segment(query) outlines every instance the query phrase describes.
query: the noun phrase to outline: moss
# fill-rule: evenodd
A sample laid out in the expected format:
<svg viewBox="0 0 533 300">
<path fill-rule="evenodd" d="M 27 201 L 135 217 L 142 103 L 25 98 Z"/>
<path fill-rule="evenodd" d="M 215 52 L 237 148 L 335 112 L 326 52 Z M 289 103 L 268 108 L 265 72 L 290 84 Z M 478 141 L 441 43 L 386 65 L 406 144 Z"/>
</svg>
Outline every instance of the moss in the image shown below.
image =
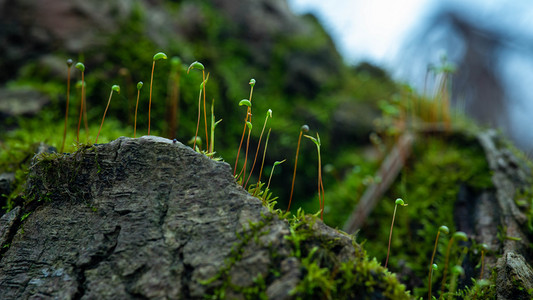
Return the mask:
<svg viewBox="0 0 533 300">
<path fill-rule="evenodd" d="M 380 261 L 385 259 L 386 253 L 391 214 L 394 208 L 394 199 L 401 197 L 410 205 L 397 215 L 391 249 L 391 255 L 389 263 L 390 269 L 412 272 L 408 279 L 412 282 L 426 282 L 429 262 L 435 239 L 439 226 L 444 225 L 448 226 L 452 233 L 456 231 L 454 223 L 454 207 L 460 189 L 462 185 L 474 190 L 492 189 L 491 174 L 484 157 L 484 153 L 476 141 L 461 134 L 457 134 L 446 137 L 425 137 L 423 143 L 417 143 L 408 163 L 391 189 L 387 197 L 383 198 L 360 232 L 361 237 L 369 241 L 365 244 L 368 252 Z M 439 239 L 438 254 L 445 253 L 448 237 Z M 418 287 L 415 291 L 415 296 L 421 296 L 427 294 L 427 282 L 425 287 Z M 436 262 L 440 266 L 444 257 L 437 255 Z M 434 282 L 440 283 L 440 274 L 436 272 Z"/>
<path fill-rule="evenodd" d="M 295 288 L 289 292 L 292 299 L 410 299 L 410 295 L 394 275 L 381 266 L 375 259 L 370 260 L 360 246 L 354 243 L 355 257 L 347 261 L 339 261 L 335 254 L 336 241 L 327 238 L 316 237 L 315 233 L 314 224 L 319 221 L 316 215 L 307 215 L 301 210 L 287 219 L 290 234 L 285 236 L 291 257 L 295 258 L 300 261 L 299 268 L 301 276 Z M 250 223 L 244 231 L 238 235 L 240 241 L 233 247 L 231 254 L 224 265 L 214 277 L 202 283 L 208 285 L 213 284 L 217 285 L 207 298 L 214 299 L 223 299 L 231 295 L 240 295 L 246 299 L 266 299 L 266 287 L 274 281 L 281 278 L 281 261 L 287 257 L 278 253 L 281 249 L 275 249 L 267 245 L 261 245 L 259 237 L 269 233 L 265 228 L 271 221 L 280 217 L 287 218 L 287 214 L 278 210 L 273 211 L 271 206 L 271 213 L 264 216 L 262 221 L 255 223 Z M 268 248 L 271 263 L 267 274 L 259 274 L 255 277 L 251 286 L 244 287 L 233 284 L 230 276 L 232 268 L 241 260 L 245 250 L 252 242 L 258 246 Z"/>
</svg>

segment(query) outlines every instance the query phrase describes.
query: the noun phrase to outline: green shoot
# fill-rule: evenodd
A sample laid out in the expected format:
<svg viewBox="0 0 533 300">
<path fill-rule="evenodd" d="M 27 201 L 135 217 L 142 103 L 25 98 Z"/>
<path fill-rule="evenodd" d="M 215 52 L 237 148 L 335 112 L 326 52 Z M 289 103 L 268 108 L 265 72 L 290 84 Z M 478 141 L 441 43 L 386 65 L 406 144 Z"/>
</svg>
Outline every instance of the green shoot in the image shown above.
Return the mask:
<svg viewBox="0 0 533 300">
<path fill-rule="evenodd" d="M 210 145 L 209 153 L 214 153 L 214 145 L 215 129 L 218 124 L 223 120 L 221 119 L 215 122 L 214 107 L 215 101 L 213 98 L 211 108 L 211 137 L 210 135 L 211 140 L 209 145 Z"/>
<path fill-rule="evenodd" d="M 264 202 L 266 195 L 266 191 L 268 191 L 271 181 L 272 176 L 274 172 L 274 168 L 278 165 L 286 161 L 286 159 L 279 161 L 274 162 L 269 178 L 266 189 L 265 188 L 265 193 L 263 195 L 263 199 L 262 199 Z"/>
<path fill-rule="evenodd" d="M 449 300 L 453 299 L 453 297 L 456 291 L 457 287 L 458 278 L 459 276 L 463 276 L 465 273 L 464 269 L 460 266 L 459 265 L 455 265 L 451 270 L 452 276 L 450 291 L 448 294 L 448 298 Z"/>
<path fill-rule="evenodd" d="M 138 107 L 140 94 L 140 90 L 141 90 L 143 86 L 143 82 L 141 81 L 140 80 L 137 84 L 137 88 L 138 92 L 137 95 L 137 99 L 135 111 L 134 124 L 134 139 L 136 136 L 136 131 L 137 113 Z"/>
<path fill-rule="evenodd" d="M 243 99 L 239 102 L 239 106 L 246 106 L 247 108 L 247 114 L 245 118 L 245 125 L 244 129 L 245 131 L 247 127 L 249 122 L 251 126 L 251 124 L 248 120 L 249 114 L 251 114 L 251 101 L 250 101 L 246 99 Z M 241 138 L 241 143 L 239 147 L 239 151 L 237 155 L 237 159 L 235 167 L 236 168 L 237 166 L 238 161 L 238 157 L 244 136 L 245 136 L 245 132 L 244 130 Z M 236 178 L 236 179 L 241 176 L 242 172 L 242 169 L 241 171 Z M 235 168 L 234 172 L 236 171 L 236 169 Z M 245 162 L 246 164 L 246 160 L 245 158 Z"/>
<path fill-rule="evenodd" d="M 209 77 L 209 73 L 206 79 L 205 72 L 205 67 L 200 62 L 196 61 L 189 66 L 189 67 L 187 71 L 187 75 L 191 69 L 198 69 L 202 71 L 202 83 L 200 86 L 199 98 L 198 103 L 198 115 L 197 126 L 195 136 L 196 138 L 198 135 L 198 133 L 201 116 L 201 107 L 202 91 L 204 95 L 204 116 L 205 120 L 206 138 L 206 142 L 207 150 L 209 150 L 209 146 L 208 144 L 209 142 L 207 134 L 207 124 L 205 108 L 205 85 Z M 194 140 L 193 149 L 195 148 L 197 139 L 195 138 Z"/>
<path fill-rule="evenodd" d="M 293 176 L 291 190 L 288 207 L 287 208 L 287 213 L 290 209 L 290 208 L 292 200 L 294 188 L 295 179 L 296 175 L 297 164 L 298 160 L 299 151 L 301 139 L 303 132 L 308 132 L 309 130 L 309 126 L 307 125 L 303 125 L 302 127 L 301 125 L 298 141 L 296 155 L 295 160 Z"/>
<path fill-rule="evenodd" d="M 483 279 L 484 267 L 484 259 L 486 251 L 490 250 L 489 249 L 487 244 L 484 243 L 480 245 L 481 247 L 481 268 L 480 275 L 479 279 L 481 280 Z"/>
<path fill-rule="evenodd" d="M 316 139 L 308 135 L 303 135 L 307 138 L 308 138 L 314 142 L 317 147 L 318 157 L 318 196 L 321 215 L 321 219 L 323 220 L 324 202 L 324 197 L 325 197 L 322 178 L 321 160 L 320 149 L 321 143 L 320 138 L 318 133 L 317 132 L 317 137 Z"/>
<path fill-rule="evenodd" d="M 150 88 L 149 99 L 149 106 L 148 125 L 148 135 L 150 135 L 151 115 L 151 103 L 152 93 L 153 77 L 155 66 L 155 62 L 162 59 L 167 59 L 167 55 L 166 54 L 162 52 L 157 52 L 153 57 L 153 62 L 151 76 Z"/>
<path fill-rule="evenodd" d="M 441 293 L 440 297 L 444 296 L 443 295 L 445 286 L 448 267 L 449 261 L 450 250 L 454 240 L 467 241 L 468 239 L 466 233 L 459 231 L 453 234 L 449 241 L 447 246 L 447 250 L 445 260 L 442 283 L 441 284 Z"/>
<path fill-rule="evenodd" d="M 244 186 L 245 189 L 251 176 L 255 166 L 257 158 L 261 143 L 262 137 L 263 134 L 269 117 L 272 117 L 272 111 L 270 108 L 267 112 L 265 119 L 264 125 L 262 129 L 258 143 L 254 160 L 252 167 L 248 176 L 248 178 Z"/>
<path fill-rule="evenodd" d="M 387 268 L 388 261 L 390 252 L 391 241 L 392 237 L 393 228 L 395 217 L 396 212 L 397 208 L 398 205 L 403 206 L 407 206 L 401 198 L 397 198 L 395 202 L 395 206 L 394 210 L 393 215 L 390 232 L 389 238 L 388 247 L 385 265 L 385 268 Z"/>
<path fill-rule="evenodd" d="M 437 234 L 433 252 L 429 268 L 428 285 L 429 286 L 428 291 L 428 300 L 431 300 L 432 296 L 431 292 L 432 288 L 432 279 L 433 263 L 437 248 L 438 240 L 441 232 L 445 234 L 449 234 L 449 230 L 448 227 L 443 225 L 444 226 L 440 226 Z"/>
<path fill-rule="evenodd" d="M 256 185 L 258 187 L 261 180 L 262 173 L 264 165 L 268 143 L 271 131 L 271 128 L 269 128 L 269 129 L 265 143 L 265 148 L 263 154 L 261 166 L 258 178 L 258 181 Z M 257 196 L 256 195 L 258 191 L 257 188 L 254 192 L 253 196 Z"/>
<path fill-rule="evenodd" d="M 187 143 L 194 146 L 193 150 L 197 152 L 201 152 L 202 142 L 202 141 L 201 137 L 195 136 L 197 137 L 192 137 Z"/>
<path fill-rule="evenodd" d="M 68 59 L 67 62 L 67 97 L 66 102 L 65 119 L 64 128 L 63 139 L 61 148 L 60 153 L 63 153 L 65 144 L 67 127 L 68 117 L 69 106 L 70 90 L 70 83 L 71 67 L 73 63 L 72 59 Z"/>
<path fill-rule="evenodd" d="M 238 163 L 240 152 L 244 138 L 244 137 L 246 130 L 246 122 L 248 121 L 248 117 L 251 116 L 251 105 L 253 90 L 254 87 L 256 82 L 255 79 L 251 79 L 249 83 L 251 87 L 249 100 L 244 99 L 239 102 L 239 106 L 243 105 L 247 105 L 248 107 L 246 117 L 245 116 L 243 131 L 236 158 L 236 161 L 234 167 L 234 178 L 236 175 L 236 171 Z M 247 104 L 243 104 L 243 100 L 247 100 Z"/>
<path fill-rule="evenodd" d="M 253 127 L 251 122 L 247 121 L 246 124 L 247 128 L 248 128 L 247 147 L 243 168 L 242 167 L 241 171 L 238 176 L 239 178 L 242 174 L 242 182 L 244 188 L 244 182 L 246 175 L 247 160 L 248 154 L 248 150 L 250 138 L 252 127 Z"/>
<path fill-rule="evenodd" d="M 79 62 L 75 65 L 76 68 L 80 70 L 82 75 L 81 86 L 81 97 L 80 108 L 79 121 L 77 131 L 77 143 L 79 143 L 79 133 L 82 117 L 83 113 L 84 101 L 84 73 L 85 67 L 83 63 Z"/>
<path fill-rule="evenodd" d="M 120 87 L 117 85 L 113 85 L 111 90 L 109 98 L 102 120 L 101 125 L 98 132 L 95 142 L 95 145 L 98 141 L 99 135 L 101 131 L 105 118 L 107 111 L 109 107 L 112 96 L 114 91 L 118 94 L 120 94 Z"/>
</svg>

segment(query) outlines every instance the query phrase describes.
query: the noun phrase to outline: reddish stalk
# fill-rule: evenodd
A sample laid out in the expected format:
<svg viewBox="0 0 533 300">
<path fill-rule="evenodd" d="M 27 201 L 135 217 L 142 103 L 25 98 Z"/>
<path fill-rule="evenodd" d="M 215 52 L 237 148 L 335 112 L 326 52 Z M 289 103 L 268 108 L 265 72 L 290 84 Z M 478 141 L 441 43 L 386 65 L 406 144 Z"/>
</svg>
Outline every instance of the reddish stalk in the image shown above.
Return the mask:
<svg viewBox="0 0 533 300">
<path fill-rule="evenodd" d="M 64 128 L 63 139 L 61 148 L 60 153 L 63 153 L 65 144 L 67 127 L 68 117 L 69 106 L 70 90 L 70 77 L 72 62 L 73 64 L 72 59 L 68 59 L 67 62 L 67 74 L 68 72 L 67 79 L 67 98 L 66 102 L 65 119 Z"/>
<path fill-rule="evenodd" d="M 113 85 L 111 90 L 109 98 L 102 120 L 101 125 L 98 132 L 95 142 L 95 145 L 98 141 L 99 135 L 101 131 L 105 118 L 107 111 L 109 107 L 113 92 L 113 91 L 117 91 L 115 92 L 120 93 L 120 87 L 117 85 Z"/>
<path fill-rule="evenodd" d="M 256 152 L 250 173 L 249 172 L 248 178 L 244 186 L 245 189 L 251 176 L 255 166 L 257 158 L 261 143 L 262 138 L 268 119 L 269 116 L 272 117 L 272 110 L 269 109 L 266 116 L 265 120 L 264 125 L 261 132 L 257 147 Z"/>
<path fill-rule="evenodd" d="M 251 116 L 251 107 L 248 107 L 246 116 L 244 122 L 243 131 L 236 158 L 236 161 L 234 167 L 234 178 L 236 175 L 236 171 L 238 163 L 240 152 L 244 138 L 246 130 L 246 122 L 248 122 L 248 116 Z M 251 86 L 250 94 L 249 99 L 251 105 L 252 99 L 253 90 L 255 83 L 255 79 L 251 79 L 249 83 Z"/>
<path fill-rule="evenodd" d="M 246 147 L 245 158 L 244 164 L 242 169 L 238 176 L 239 178 L 242 174 L 242 185 L 244 188 L 244 182 L 246 175 L 246 170 L 248 153 L 250 137 L 252 128 L 252 124 L 251 122 L 247 122 L 246 124 L 248 127 L 247 143 Z M 250 113 L 249 119 L 251 120 L 251 115 Z"/>
<path fill-rule="evenodd" d="M 258 178 L 258 181 L 256 185 L 256 189 L 254 192 L 253 196 L 256 196 L 261 178 L 264 165 L 265 158 L 268 144 L 269 138 L 271 132 L 271 128 L 269 128 L 269 129 L 265 143 L 265 147 L 262 159 L 262 162 Z"/>
<path fill-rule="evenodd" d="M 294 167 L 292 183 L 291 190 L 288 207 L 287 208 L 287 213 L 290 209 L 290 208 L 292 200 L 294 188 L 295 180 L 297 166 L 299 151 L 301 140 L 302 135 L 304 131 L 307 132 L 309 131 L 309 127 L 307 125 L 303 125 L 300 130 L 298 141 Z"/>
<path fill-rule="evenodd" d="M 140 80 L 137 84 L 137 89 L 138 89 L 136 105 L 135 111 L 134 124 L 134 139 L 136 136 L 136 131 L 137 115 L 138 105 L 139 103 L 140 91 L 143 85 L 143 82 L 141 81 Z"/>
</svg>

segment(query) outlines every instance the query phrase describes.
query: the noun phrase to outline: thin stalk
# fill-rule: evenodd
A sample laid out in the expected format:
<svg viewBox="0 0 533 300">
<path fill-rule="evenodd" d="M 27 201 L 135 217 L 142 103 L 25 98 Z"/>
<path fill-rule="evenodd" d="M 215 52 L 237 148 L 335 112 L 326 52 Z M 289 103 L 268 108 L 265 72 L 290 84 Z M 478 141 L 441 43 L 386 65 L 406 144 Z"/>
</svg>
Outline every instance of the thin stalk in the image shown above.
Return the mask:
<svg viewBox="0 0 533 300">
<path fill-rule="evenodd" d="M 79 144 L 79 132 L 81 124 L 83 112 L 84 104 L 84 70 L 85 68 L 83 64 L 79 63 L 77 65 L 76 63 L 76 68 L 80 69 L 82 74 L 81 89 L 81 96 L 80 109 L 78 126 L 77 131 L 77 141 Z"/>
<path fill-rule="evenodd" d="M 193 145 L 193 150 L 197 149 L 196 148 L 196 143 L 198 135 L 199 126 L 201 115 L 201 100 L 202 90 L 201 88 L 199 93 L 198 108 L 198 115 L 196 131 L 194 140 Z"/>
<path fill-rule="evenodd" d="M 258 181 L 256 185 L 258 188 L 261 179 L 264 163 L 266 155 L 267 148 L 270 134 L 271 132 L 271 128 L 269 128 L 269 130 L 267 134 L 267 137 L 265 142 L 265 146 L 262 159 L 262 162 L 258 178 Z M 258 191 L 257 188 L 254 192 L 253 196 L 257 196 L 256 195 Z"/>
<path fill-rule="evenodd" d="M 153 56 L 153 62 L 151 74 L 150 88 L 149 97 L 149 109 L 148 128 L 148 135 L 150 135 L 151 119 L 151 103 L 152 93 L 153 77 L 155 66 L 155 62 L 158 60 L 163 59 L 167 59 L 167 57 L 165 53 L 159 52 Z"/>
<path fill-rule="evenodd" d="M 445 260 L 442 283 L 441 284 L 441 293 L 439 297 L 440 300 L 443 297 L 446 280 L 449 262 L 449 258 L 452 244 L 455 239 L 459 240 L 460 241 L 467 241 L 468 239 L 467 235 L 463 232 L 459 231 L 455 233 L 454 233 L 450 239 L 448 243 Z"/>
<path fill-rule="evenodd" d="M 387 268 L 390 251 L 391 242 L 392 236 L 393 228 L 395 217 L 396 212 L 397 208 L 397 204 L 396 204 L 394 209 L 392 221 L 390 231 L 389 237 L 388 248 L 387 252 L 386 261 L 384 267 Z"/>
<path fill-rule="evenodd" d="M 143 82 L 141 81 L 140 80 L 137 84 L 137 89 L 138 89 L 136 105 L 135 111 L 134 124 L 134 139 L 136 136 L 136 132 L 137 114 L 139 101 L 140 95 L 140 91 L 143 85 Z"/>
<path fill-rule="evenodd" d="M 155 66 L 155 60 L 153 60 L 153 64 L 151 74 L 150 88 L 149 95 L 149 108 L 148 125 L 148 135 L 150 135 L 151 121 L 151 103 L 152 93 L 153 77 Z"/>
<path fill-rule="evenodd" d="M 108 102 L 105 110 L 104 113 L 102 120 L 101 125 L 98 132 L 95 142 L 95 145 L 98 141 L 99 135 L 101 131 L 105 118 L 107 111 L 109 107 L 110 103 L 113 93 L 113 91 L 117 91 L 118 94 L 120 91 L 120 87 L 119 89 L 118 85 L 114 85 L 111 90 Z"/>
<path fill-rule="evenodd" d="M 324 195 L 322 177 L 321 160 L 321 156 L 320 149 L 321 143 L 320 138 L 318 132 L 317 134 L 317 138 L 312 137 L 308 135 L 305 135 L 306 138 L 308 138 L 314 142 L 317 148 L 318 160 L 318 196 L 321 215 L 321 219 L 323 220 L 324 202 Z"/>
<path fill-rule="evenodd" d="M 209 73 L 205 79 L 205 72 L 204 74 L 205 67 L 200 62 L 196 61 L 189 66 L 189 67 L 187 71 L 187 75 L 191 69 L 197 69 L 202 70 L 203 78 L 202 84 L 200 86 L 199 98 L 198 103 L 198 113 L 197 126 L 193 144 L 193 150 L 197 149 L 196 148 L 196 143 L 198 138 L 198 134 L 199 126 L 201 115 L 201 100 L 202 90 L 206 90 L 204 88 L 207 80 L 209 76 Z M 207 146 L 207 151 L 209 151 L 209 149 Z M 208 141 L 205 142 L 208 143 Z M 204 110 L 205 112 L 205 107 Z"/>
<path fill-rule="evenodd" d="M 245 159 L 243 167 L 240 172 L 238 177 L 243 176 L 242 179 L 242 183 L 244 188 L 244 182 L 246 175 L 247 159 L 248 155 L 249 143 L 252 129 L 251 122 L 247 122 L 248 129 L 247 142 L 246 146 Z M 251 120 L 251 115 L 250 113 L 249 119 Z"/>
<path fill-rule="evenodd" d="M 202 70 L 203 83 L 203 99 L 204 117 L 204 123 L 206 139 L 206 147 L 208 154 L 210 149 L 209 145 L 209 141 L 207 124 L 206 107 L 206 96 L 205 89 L 206 81 L 205 74 L 205 70 Z"/>
<path fill-rule="evenodd" d="M 449 233 L 449 229 L 445 226 L 441 226 L 439 229 L 437 234 L 435 243 L 434 248 L 429 266 L 429 270 L 428 283 L 429 284 L 428 289 L 428 300 L 431 300 L 432 292 L 431 294 L 432 286 L 432 275 L 433 263 L 437 248 L 438 242 L 439 237 L 441 232 L 445 233 Z"/>
<path fill-rule="evenodd" d="M 211 139 L 209 152 L 212 153 L 214 153 L 214 146 L 215 130 L 216 126 L 222 121 L 222 119 L 215 122 L 214 108 L 215 100 L 215 99 L 212 100 L 211 111 L 211 135 L 210 137 Z"/>
<path fill-rule="evenodd" d="M 310 128 L 306 125 L 303 125 L 300 130 L 297 147 L 293 175 L 291 190 L 288 207 L 287 208 L 287 213 L 290 209 L 290 208 L 292 200 L 294 188 L 295 179 L 297 166 L 299 151 L 301 139 L 303 132 L 306 131 L 306 133 L 309 129 Z"/>
<path fill-rule="evenodd" d="M 319 204 L 321 212 L 321 220 L 323 220 L 324 204 L 324 197 L 323 188 L 322 175 L 321 164 L 320 147 L 318 147 L 318 192 Z M 322 200 L 321 197 L 321 190 L 322 192 Z"/>
<path fill-rule="evenodd" d="M 271 181 L 272 176 L 274 172 L 274 168 L 278 165 L 286 161 L 286 159 L 285 159 L 281 161 L 276 161 L 273 165 L 269 178 L 267 185 L 267 186 L 263 195 L 262 200 L 265 201 L 267 191 L 268 191 Z"/>
<path fill-rule="evenodd" d="M 234 178 L 236 175 L 236 171 L 238 163 L 240 152 L 244 138 L 246 130 L 246 122 L 248 122 L 248 116 L 251 115 L 251 107 L 248 107 L 246 116 L 244 122 L 243 131 L 236 158 L 236 161 L 234 167 Z M 252 101 L 253 89 L 255 84 L 255 80 L 251 78 L 250 82 L 251 88 L 249 97 L 250 105 Z"/>
<path fill-rule="evenodd" d="M 479 279 L 481 280 L 483 279 L 484 269 L 484 262 L 485 252 L 489 249 L 487 244 L 481 244 L 481 268 L 480 275 Z"/>
<path fill-rule="evenodd" d="M 63 139 L 61 148 L 60 153 L 63 153 L 65 144 L 67 127 L 68 117 L 69 106 L 70 90 L 70 78 L 71 72 L 72 60 L 68 58 L 67 63 L 67 98 L 66 102 L 65 119 L 64 128 Z"/>
<path fill-rule="evenodd" d="M 264 125 L 261 132 L 257 147 L 256 152 L 252 166 L 252 167 L 248 176 L 248 178 L 244 186 L 245 189 L 251 176 L 255 166 L 257 158 L 261 143 L 262 138 L 269 116 L 271 117 L 272 115 L 272 110 L 269 109 L 266 116 L 265 120 Z"/>
</svg>

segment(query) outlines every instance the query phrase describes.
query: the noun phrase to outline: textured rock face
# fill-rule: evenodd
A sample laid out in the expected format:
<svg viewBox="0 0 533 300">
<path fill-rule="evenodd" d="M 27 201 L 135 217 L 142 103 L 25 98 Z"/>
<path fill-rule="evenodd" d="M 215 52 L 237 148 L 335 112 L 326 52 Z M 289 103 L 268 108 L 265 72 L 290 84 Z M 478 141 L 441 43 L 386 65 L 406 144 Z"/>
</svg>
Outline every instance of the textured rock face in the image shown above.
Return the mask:
<svg viewBox="0 0 533 300">
<path fill-rule="evenodd" d="M 280 278 L 268 283 L 267 294 L 272 298 L 281 299 L 289 297 L 288 293 L 300 280 L 299 261 L 292 257 L 286 236 L 290 234 L 288 224 L 270 213 L 257 198 L 253 197 L 236 184 L 228 164 L 214 161 L 177 142 L 155 137 L 143 137 L 137 139 L 121 138 L 110 143 L 83 149 L 71 155 L 46 154 L 35 159 L 30 174 L 29 195 L 35 210 L 18 225 L 10 215 L 20 215 L 18 208 L 1 218 L 0 227 L 3 245 L 10 243 L 0 260 L 0 294 L 6 299 L 127 299 L 131 298 L 170 299 L 200 299 L 222 283 L 218 280 L 208 281 L 230 264 L 227 269 L 232 284 L 244 287 L 252 285 L 258 274 L 266 276 L 271 268 L 280 269 Z M 317 221 L 313 226 L 313 236 L 307 243 L 311 247 L 327 241 L 333 250 L 329 255 L 337 263 L 354 257 L 355 250 L 349 237 L 341 234 Z M 251 232 L 261 232 L 253 242 L 245 239 Z M 17 228 L 17 232 L 7 242 L 3 236 Z M 230 263 L 237 252 L 240 260 Z M 276 252 L 277 258 L 273 261 L 272 251 Z"/>
</svg>

